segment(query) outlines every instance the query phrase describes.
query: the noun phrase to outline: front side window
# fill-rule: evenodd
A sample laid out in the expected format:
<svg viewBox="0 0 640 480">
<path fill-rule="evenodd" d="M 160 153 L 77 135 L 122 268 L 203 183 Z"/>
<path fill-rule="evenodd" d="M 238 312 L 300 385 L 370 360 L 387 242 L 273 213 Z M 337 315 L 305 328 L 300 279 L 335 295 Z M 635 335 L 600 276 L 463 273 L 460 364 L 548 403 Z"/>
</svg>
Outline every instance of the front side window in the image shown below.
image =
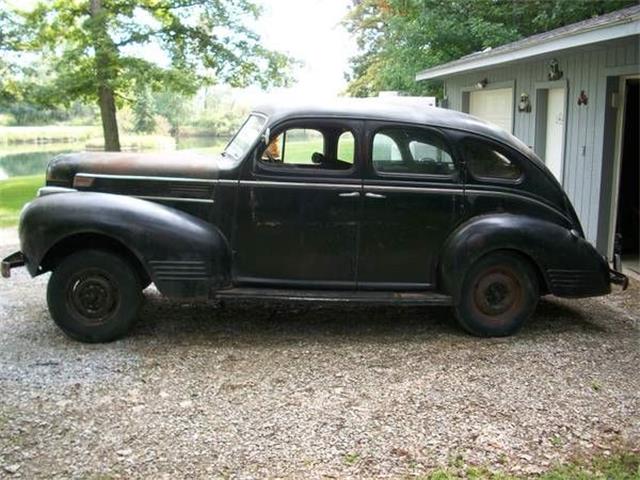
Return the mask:
<svg viewBox="0 0 640 480">
<path fill-rule="evenodd" d="M 355 139 L 352 132 L 346 131 L 339 136 L 338 141 L 337 154 L 337 158 L 342 161 L 353 164 L 355 157 Z"/>
<path fill-rule="evenodd" d="M 260 115 L 251 114 L 224 150 L 224 154 L 235 160 L 239 160 L 243 159 L 251 147 L 257 140 L 266 122 L 266 118 Z"/>
<path fill-rule="evenodd" d="M 449 150 L 441 136 L 433 131 L 412 128 L 385 128 L 377 132 L 374 137 L 372 159 L 375 170 L 382 173 L 409 174 L 448 176 L 452 175 L 455 170 L 454 162 Z"/>
<path fill-rule="evenodd" d="M 483 140 L 467 138 L 463 142 L 463 148 L 466 160 L 467 167 L 469 171 L 474 177 L 482 179 L 490 179 L 512 181 L 518 181 L 522 175 L 522 169 L 508 157 L 506 152 Z"/>
<path fill-rule="evenodd" d="M 353 134 L 350 130 L 327 128 L 289 128 L 275 135 L 260 156 L 261 163 L 274 167 L 286 167 L 313 170 L 347 170 L 351 168 L 354 162 L 355 142 Z"/>
</svg>

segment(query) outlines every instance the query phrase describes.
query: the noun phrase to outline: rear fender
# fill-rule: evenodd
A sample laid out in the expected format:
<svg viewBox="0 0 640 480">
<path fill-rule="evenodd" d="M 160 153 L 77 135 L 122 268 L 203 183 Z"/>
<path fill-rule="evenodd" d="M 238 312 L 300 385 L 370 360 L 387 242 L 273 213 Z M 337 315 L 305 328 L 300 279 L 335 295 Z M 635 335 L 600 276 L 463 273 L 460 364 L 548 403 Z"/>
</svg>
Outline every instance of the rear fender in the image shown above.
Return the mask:
<svg viewBox="0 0 640 480">
<path fill-rule="evenodd" d="M 50 195 L 41 197 L 28 204 L 21 215 L 20 234 L 22 250 L 27 258 L 27 266 L 32 275 L 43 273 L 49 265 L 45 260 L 49 253 L 68 238 L 94 238 L 98 235 L 119 243 L 138 259 L 149 277 L 163 294 L 170 297 L 207 297 L 211 290 L 230 284 L 230 259 L 228 242 L 221 232 L 214 226 L 200 219 L 181 211 L 137 198 L 118 195 L 90 192 L 75 192 Z M 87 242 L 77 248 L 89 248 L 97 246 Z"/>
<path fill-rule="evenodd" d="M 541 289 L 559 296 L 581 297 L 610 293 L 609 272 L 607 261 L 585 240 L 576 232 L 554 223 L 548 221 L 522 215 L 504 214 L 493 214 L 475 217 L 458 227 L 449 237 L 442 254 L 439 269 L 439 276 L 442 290 L 454 296 L 458 294 L 465 274 L 472 265 L 483 256 L 498 250 L 507 250 L 515 252 L 529 259 L 540 274 L 542 283 Z"/>
</svg>

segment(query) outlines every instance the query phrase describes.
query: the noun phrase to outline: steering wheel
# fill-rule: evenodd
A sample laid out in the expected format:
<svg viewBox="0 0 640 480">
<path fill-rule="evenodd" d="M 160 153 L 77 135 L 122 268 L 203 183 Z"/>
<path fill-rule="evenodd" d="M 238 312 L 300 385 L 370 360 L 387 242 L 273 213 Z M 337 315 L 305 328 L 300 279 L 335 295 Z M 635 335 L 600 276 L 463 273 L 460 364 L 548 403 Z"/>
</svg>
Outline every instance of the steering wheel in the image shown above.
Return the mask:
<svg viewBox="0 0 640 480">
<path fill-rule="evenodd" d="M 320 164 L 326 161 L 325 157 L 322 153 L 316 152 L 315 151 L 312 155 L 311 159 L 312 163 L 316 164 Z"/>
</svg>

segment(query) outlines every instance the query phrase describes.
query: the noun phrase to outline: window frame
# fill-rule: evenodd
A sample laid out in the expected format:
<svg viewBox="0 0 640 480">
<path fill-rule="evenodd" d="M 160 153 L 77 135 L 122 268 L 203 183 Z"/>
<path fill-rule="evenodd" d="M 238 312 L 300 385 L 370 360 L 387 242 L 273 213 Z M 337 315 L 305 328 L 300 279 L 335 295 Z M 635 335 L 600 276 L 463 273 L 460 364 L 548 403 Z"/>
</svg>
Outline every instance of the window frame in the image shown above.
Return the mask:
<svg viewBox="0 0 640 480">
<path fill-rule="evenodd" d="M 482 183 L 488 183 L 508 185 L 521 185 L 525 180 L 526 174 L 526 170 L 520 160 L 517 152 L 506 145 L 484 136 L 469 133 L 465 133 L 458 141 L 458 146 L 461 154 L 464 160 L 465 172 L 468 177 Z M 469 166 L 469 157 L 466 151 L 465 142 L 469 140 L 478 141 L 489 146 L 503 155 L 510 161 L 520 169 L 520 175 L 516 178 L 512 179 L 506 178 L 482 176 L 474 174 Z"/>
<path fill-rule="evenodd" d="M 447 181 L 458 182 L 460 181 L 463 164 L 459 159 L 456 151 L 453 147 L 452 143 L 447 135 L 443 130 L 427 125 L 421 125 L 402 123 L 380 123 L 370 130 L 370 136 L 368 140 L 368 148 L 367 161 L 370 166 L 373 175 L 381 178 L 398 179 L 405 179 L 409 180 L 414 179 Z M 455 170 L 449 174 L 438 174 L 403 172 L 386 172 L 378 170 L 373 159 L 373 151 L 375 136 L 382 131 L 391 129 L 399 129 L 423 131 L 436 136 L 441 139 L 443 145 L 447 148 L 447 152 L 451 158 Z M 402 156 L 402 150 L 398 147 Z"/>
<path fill-rule="evenodd" d="M 324 169 L 302 168 L 298 166 L 288 166 L 284 163 L 279 166 L 261 161 L 261 155 L 266 147 L 261 141 L 255 148 L 253 154 L 252 170 L 254 174 L 274 174 L 284 176 L 296 176 L 301 177 L 306 176 L 329 177 L 350 177 L 359 172 L 360 166 L 360 137 L 362 133 L 359 127 L 359 120 L 350 118 L 320 117 L 300 117 L 285 119 L 269 127 L 271 139 L 281 135 L 286 131 L 292 129 L 311 129 L 319 131 L 323 136 L 323 149 L 326 150 L 326 142 L 324 130 L 329 128 L 344 129 L 341 134 L 348 131 L 354 136 L 354 158 L 350 169 Z"/>
</svg>

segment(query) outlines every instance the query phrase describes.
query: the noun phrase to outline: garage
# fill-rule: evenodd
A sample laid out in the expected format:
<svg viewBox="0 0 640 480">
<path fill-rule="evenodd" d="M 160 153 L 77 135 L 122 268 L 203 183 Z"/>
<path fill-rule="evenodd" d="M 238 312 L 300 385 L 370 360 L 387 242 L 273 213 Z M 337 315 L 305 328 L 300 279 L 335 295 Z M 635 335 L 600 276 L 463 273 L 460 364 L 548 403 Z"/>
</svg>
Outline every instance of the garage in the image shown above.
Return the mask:
<svg viewBox="0 0 640 480">
<path fill-rule="evenodd" d="M 469 94 L 469 113 L 492 123 L 509 132 L 512 132 L 513 120 L 513 88 L 498 88 L 494 89 L 471 91 Z"/>
</svg>

